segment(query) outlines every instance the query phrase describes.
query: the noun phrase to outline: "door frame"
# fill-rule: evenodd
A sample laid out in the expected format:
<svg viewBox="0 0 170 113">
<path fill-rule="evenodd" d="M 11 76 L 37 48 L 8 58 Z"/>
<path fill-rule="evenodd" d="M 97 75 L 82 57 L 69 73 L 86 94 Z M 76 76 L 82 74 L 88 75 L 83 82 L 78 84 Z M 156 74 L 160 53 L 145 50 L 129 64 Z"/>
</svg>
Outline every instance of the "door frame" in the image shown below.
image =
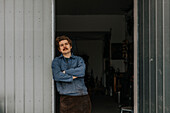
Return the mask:
<svg viewBox="0 0 170 113">
<path fill-rule="evenodd" d="M 138 0 L 134 0 L 133 3 L 134 1 L 134 12 L 133 17 L 134 15 L 134 113 L 138 113 L 138 107 L 139 109 L 138 105 L 139 107 L 138 100 L 138 86 L 139 88 L 138 84 L 139 86 L 138 81 Z"/>
<path fill-rule="evenodd" d="M 139 86 L 138 81 L 138 0 L 134 0 L 133 3 L 134 1 L 134 14 L 133 12 L 134 20 L 134 35 L 133 33 L 134 37 L 134 113 L 138 113 L 139 109 L 138 111 L 139 108 L 138 105 L 139 107 L 138 98 L 138 86 L 139 88 L 138 84 Z M 54 57 L 54 53 L 55 43 L 54 38 L 55 40 L 55 0 L 51 0 L 52 2 L 52 60 Z M 55 110 L 55 96 L 54 91 L 55 93 L 54 88 L 55 88 L 54 86 L 54 82 L 52 79 L 52 113 L 53 113 L 57 112 Z"/>
<path fill-rule="evenodd" d="M 52 59 L 50 60 L 53 60 L 55 55 L 55 39 L 54 41 L 55 37 L 55 0 L 51 0 L 52 10 L 51 8 L 52 14 L 52 27 L 51 25 L 52 29 L 52 46 L 51 44 L 52 48 Z M 54 83 L 55 85 L 53 78 L 52 81 L 52 85 L 51 83 L 52 87 L 51 85 L 52 89 L 52 98 L 51 96 L 52 100 L 52 103 L 51 110 L 52 108 L 51 113 L 56 113 L 55 104 L 56 106 L 55 101 L 55 97 L 56 99 L 55 94 L 55 87 Z"/>
</svg>

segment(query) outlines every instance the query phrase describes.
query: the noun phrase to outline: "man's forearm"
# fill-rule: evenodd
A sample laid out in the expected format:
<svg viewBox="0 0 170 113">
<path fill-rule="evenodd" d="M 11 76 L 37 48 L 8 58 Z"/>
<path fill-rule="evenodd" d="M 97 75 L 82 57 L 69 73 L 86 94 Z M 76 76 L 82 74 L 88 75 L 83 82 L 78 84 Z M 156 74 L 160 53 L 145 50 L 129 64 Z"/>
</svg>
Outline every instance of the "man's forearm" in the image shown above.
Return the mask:
<svg viewBox="0 0 170 113">
<path fill-rule="evenodd" d="M 75 79 L 78 77 L 72 76 L 74 80 Z M 65 74 L 65 71 L 62 72 Z"/>
<path fill-rule="evenodd" d="M 65 74 L 66 73 L 70 75 L 72 75 L 78 77 L 83 77 L 85 74 L 85 67 L 80 67 L 76 68 L 71 68 L 67 70 L 65 70 Z"/>
</svg>

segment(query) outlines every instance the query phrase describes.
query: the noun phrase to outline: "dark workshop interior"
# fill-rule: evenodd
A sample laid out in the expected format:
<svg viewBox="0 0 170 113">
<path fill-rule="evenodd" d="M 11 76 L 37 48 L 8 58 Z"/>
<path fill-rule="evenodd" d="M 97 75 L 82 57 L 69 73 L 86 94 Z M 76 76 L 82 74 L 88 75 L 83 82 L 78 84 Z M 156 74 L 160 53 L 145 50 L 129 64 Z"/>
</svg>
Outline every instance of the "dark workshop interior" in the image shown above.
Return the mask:
<svg viewBox="0 0 170 113">
<path fill-rule="evenodd" d="M 92 113 L 120 113 L 120 108 L 124 106 L 133 107 L 133 69 L 133 55 L 134 57 L 133 48 L 134 41 L 133 34 L 133 0 L 71 0 L 55 0 L 55 37 L 62 35 L 65 35 L 71 38 L 73 42 L 73 46 L 72 50 L 75 55 L 81 56 L 84 60 L 86 64 L 86 69 L 85 82 L 91 99 L 92 105 Z M 59 113 L 59 96 L 56 91 L 56 112 Z M 55 56 L 57 56 L 60 54 L 56 49 Z"/>
</svg>

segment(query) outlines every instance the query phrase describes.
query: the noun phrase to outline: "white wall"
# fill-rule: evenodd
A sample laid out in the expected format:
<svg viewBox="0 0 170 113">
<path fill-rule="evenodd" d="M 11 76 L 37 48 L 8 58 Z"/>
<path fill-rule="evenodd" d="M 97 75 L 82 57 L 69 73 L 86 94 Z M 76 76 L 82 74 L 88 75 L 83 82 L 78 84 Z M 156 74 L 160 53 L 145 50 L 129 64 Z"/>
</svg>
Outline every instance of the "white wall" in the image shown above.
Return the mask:
<svg viewBox="0 0 170 113">
<path fill-rule="evenodd" d="M 52 109 L 52 101 L 51 97 L 52 93 L 51 83 L 52 81 L 51 66 L 52 53 L 51 36 L 52 27 L 51 20 L 52 20 L 51 15 L 52 4 L 51 1 L 43 0 L 0 0 L 0 113 L 51 113 Z"/>
<path fill-rule="evenodd" d="M 82 31 L 110 31 L 110 29 L 112 29 L 111 34 L 111 43 L 121 43 L 125 38 L 125 16 L 123 15 L 58 15 L 56 16 L 57 24 L 57 31 L 77 31 L 75 32 Z M 119 68 L 121 72 L 124 72 L 124 65 L 123 60 L 112 60 L 111 63 L 114 67 L 115 68 Z"/>
</svg>

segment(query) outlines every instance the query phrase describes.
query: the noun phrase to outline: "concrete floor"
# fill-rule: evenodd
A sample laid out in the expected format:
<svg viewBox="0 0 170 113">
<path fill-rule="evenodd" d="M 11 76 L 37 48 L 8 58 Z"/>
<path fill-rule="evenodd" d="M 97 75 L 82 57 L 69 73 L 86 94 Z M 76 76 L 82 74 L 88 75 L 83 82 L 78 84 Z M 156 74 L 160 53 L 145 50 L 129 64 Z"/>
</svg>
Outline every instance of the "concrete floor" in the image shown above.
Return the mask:
<svg viewBox="0 0 170 113">
<path fill-rule="evenodd" d="M 99 96 L 95 96 L 95 94 L 92 98 L 91 96 L 92 108 L 92 113 L 120 113 L 120 111 L 119 104 L 115 101 L 114 97 L 101 95 Z"/>
</svg>

